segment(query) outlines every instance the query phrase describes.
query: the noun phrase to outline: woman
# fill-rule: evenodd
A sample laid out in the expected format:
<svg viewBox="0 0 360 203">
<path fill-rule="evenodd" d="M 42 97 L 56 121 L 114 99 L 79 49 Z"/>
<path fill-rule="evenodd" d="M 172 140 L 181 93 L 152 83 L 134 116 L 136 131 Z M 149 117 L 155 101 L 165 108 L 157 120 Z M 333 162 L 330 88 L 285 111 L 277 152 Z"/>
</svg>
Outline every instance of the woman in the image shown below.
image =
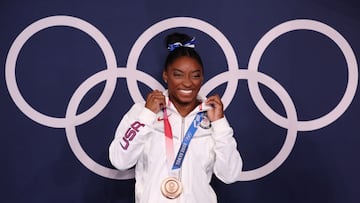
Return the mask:
<svg viewBox="0 0 360 203">
<path fill-rule="evenodd" d="M 217 202 L 216 195 L 210 185 L 211 178 L 213 173 L 222 181 L 226 183 L 235 182 L 241 173 L 242 161 L 237 148 L 232 129 L 224 116 L 223 105 L 218 94 L 206 98 L 198 95 L 204 78 L 202 60 L 194 48 L 194 40 L 185 34 L 175 33 L 167 36 L 166 45 L 170 52 L 166 59 L 162 76 L 168 89 L 163 92 L 156 90 L 152 91 L 146 98 L 146 102 L 134 104 L 128 113 L 122 119 L 109 149 L 109 156 L 112 164 L 120 170 L 126 170 L 136 165 L 135 172 L 136 183 L 135 192 L 136 202 L 152 202 L 156 203 L 165 202 L 192 202 L 196 203 L 203 202 Z"/>
</svg>

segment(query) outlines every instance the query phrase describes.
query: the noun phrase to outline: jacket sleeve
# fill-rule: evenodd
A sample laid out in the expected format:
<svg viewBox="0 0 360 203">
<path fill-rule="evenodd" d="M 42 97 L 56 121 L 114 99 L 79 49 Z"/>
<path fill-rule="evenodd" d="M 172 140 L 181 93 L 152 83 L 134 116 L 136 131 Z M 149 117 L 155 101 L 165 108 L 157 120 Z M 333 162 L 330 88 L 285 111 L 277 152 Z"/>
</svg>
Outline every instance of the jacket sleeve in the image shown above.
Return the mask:
<svg viewBox="0 0 360 203">
<path fill-rule="evenodd" d="M 113 166 L 120 170 L 125 170 L 130 168 L 134 166 L 139 158 L 143 150 L 144 146 L 150 135 L 152 131 L 151 124 L 155 121 L 156 114 L 143 106 L 145 105 L 141 103 L 137 103 L 125 114 L 120 123 L 116 131 L 115 136 L 109 147 L 109 159 Z"/>
<path fill-rule="evenodd" d="M 233 136 L 233 131 L 225 117 L 212 123 L 213 133 L 213 138 L 215 142 L 214 150 L 216 158 L 215 157 L 214 171 L 215 175 L 222 181 L 227 184 L 237 181 L 241 174 L 243 165 L 241 157 L 237 149 L 237 144 L 235 139 Z"/>
</svg>

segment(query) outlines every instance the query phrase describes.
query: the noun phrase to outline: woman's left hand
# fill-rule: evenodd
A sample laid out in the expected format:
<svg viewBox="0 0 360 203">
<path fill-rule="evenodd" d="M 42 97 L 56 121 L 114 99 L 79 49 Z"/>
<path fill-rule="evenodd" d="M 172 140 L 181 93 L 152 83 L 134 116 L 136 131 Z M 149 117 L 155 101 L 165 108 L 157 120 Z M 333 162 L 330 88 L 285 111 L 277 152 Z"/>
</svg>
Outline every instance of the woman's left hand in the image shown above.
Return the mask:
<svg viewBox="0 0 360 203">
<path fill-rule="evenodd" d="M 220 96 L 217 94 L 209 97 L 208 98 L 205 103 L 208 105 L 210 105 L 214 108 L 212 108 L 207 111 L 207 115 L 211 122 L 215 121 L 224 117 L 223 105 Z"/>
</svg>

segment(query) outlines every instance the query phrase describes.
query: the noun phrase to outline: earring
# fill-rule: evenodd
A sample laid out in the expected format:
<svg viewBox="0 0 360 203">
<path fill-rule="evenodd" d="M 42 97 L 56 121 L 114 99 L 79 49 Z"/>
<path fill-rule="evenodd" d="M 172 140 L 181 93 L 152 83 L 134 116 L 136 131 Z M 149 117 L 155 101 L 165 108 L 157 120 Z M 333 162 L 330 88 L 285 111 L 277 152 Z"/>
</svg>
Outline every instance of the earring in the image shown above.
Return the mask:
<svg viewBox="0 0 360 203">
<path fill-rule="evenodd" d="M 167 83 L 167 80 L 164 80 L 165 83 Z"/>
</svg>

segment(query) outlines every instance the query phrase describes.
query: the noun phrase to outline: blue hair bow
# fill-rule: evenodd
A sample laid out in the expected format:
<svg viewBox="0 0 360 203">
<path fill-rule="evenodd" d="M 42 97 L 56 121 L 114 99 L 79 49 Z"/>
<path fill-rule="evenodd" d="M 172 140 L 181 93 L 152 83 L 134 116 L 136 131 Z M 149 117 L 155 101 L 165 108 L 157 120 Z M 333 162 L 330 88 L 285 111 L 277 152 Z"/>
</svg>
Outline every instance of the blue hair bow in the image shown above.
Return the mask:
<svg viewBox="0 0 360 203">
<path fill-rule="evenodd" d="M 184 44 L 183 44 L 180 42 L 178 42 L 171 44 L 168 45 L 168 49 L 170 52 L 174 50 L 179 47 L 186 47 L 195 48 L 195 37 L 193 37 L 190 41 Z"/>
</svg>

